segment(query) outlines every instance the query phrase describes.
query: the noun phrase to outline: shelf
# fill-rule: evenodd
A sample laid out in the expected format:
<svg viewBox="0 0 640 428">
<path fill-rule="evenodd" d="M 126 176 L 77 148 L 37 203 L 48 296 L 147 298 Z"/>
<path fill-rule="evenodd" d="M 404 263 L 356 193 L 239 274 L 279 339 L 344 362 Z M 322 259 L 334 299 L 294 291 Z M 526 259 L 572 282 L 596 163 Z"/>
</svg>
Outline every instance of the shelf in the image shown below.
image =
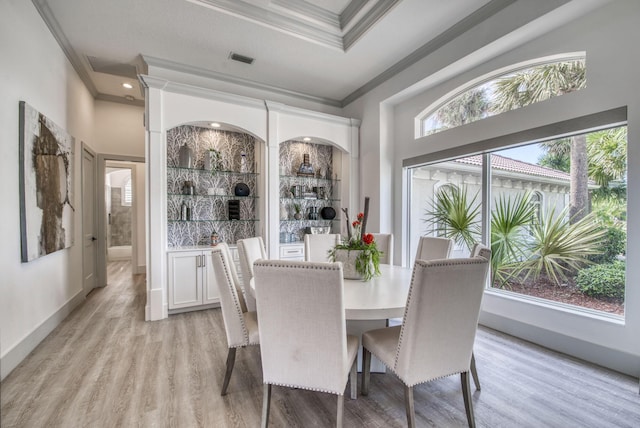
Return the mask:
<svg viewBox="0 0 640 428">
<path fill-rule="evenodd" d="M 209 170 L 198 168 L 188 168 L 173 166 L 167 166 L 168 171 L 169 170 L 184 171 L 188 171 L 198 173 L 204 173 L 212 175 L 232 175 L 253 176 L 257 176 L 260 174 L 253 172 L 226 171 L 218 171 L 212 172 Z"/>
<path fill-rule="evenodd" d="M 287 175 L 280 175 L 280 179 L 283 180 L 312 180 L 320 182 L 338 182 L 341 180 L 339 179 L 324 178 L 314 177 L 297 176 Z"/>
<path fill-rule="evenodd" d="M 289 220 L 278 220 L 282 223 L 291 223 L 320 222 L 325 222 L 340 221 L 340 219 L 339 218 L 329 219 L 322 219 L 312 220 L 304 218 L 303 219 L 297 220 L 293 219 Z"/>
<path fill-rule="evenodd" d="M 243 222 L 256 222 L 261 221 L 258 219 L 249 219 L 231 220 L 225 219 L 213 220 L 185 220 L 169 219 L 168 222 L 171 223 L 220 223 Z"/>
<path fill-rule="evenodd" d="M 223 195 L 219 195 L 197 194 L 195 195 L 175 193 L 168 193 L 168 196 L 173 197 L 196 198 L 205 198 L 236 199 L 257 199 L 260 197 L 251 195 L 247 196 Z"/>
<path fill-rule="evenodd" d="M 318 201 L 323 202 L 321 201 L 330 202 L 339 202 L 342 200 L 338 199 L 328 199 L 308 198 L 299 198 L 281 197 L 280 200 L 283 201 Z"/>
</svg>

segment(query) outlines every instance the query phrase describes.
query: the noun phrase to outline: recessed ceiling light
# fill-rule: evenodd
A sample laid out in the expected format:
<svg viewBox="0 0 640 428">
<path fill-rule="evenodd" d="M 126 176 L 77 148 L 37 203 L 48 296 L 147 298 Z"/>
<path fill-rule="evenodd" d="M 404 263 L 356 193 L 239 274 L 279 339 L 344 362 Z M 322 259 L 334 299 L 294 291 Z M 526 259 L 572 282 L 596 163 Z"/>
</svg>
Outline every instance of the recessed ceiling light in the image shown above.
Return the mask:
<svg viewBox="0 0 640 428">
<path fill-rule="evenodd" d="M 127 89 L 132 89 L 133 87 L 134 86 L 130 83 L 126 82 L 122 84 L 123 87 Z"/>
<path fill-rule="evenodd" d="M 212 127 L 217 128 L 221 127 L 221 124 L 219 123 L 214 122 L 209 125 Z"/>
<path fill-rule="evenodd" d="M 304 136 L 303 141 L 307 142 L 311 141 L 311 138 L 309 137 L 305 137 Z"/>
</svg>

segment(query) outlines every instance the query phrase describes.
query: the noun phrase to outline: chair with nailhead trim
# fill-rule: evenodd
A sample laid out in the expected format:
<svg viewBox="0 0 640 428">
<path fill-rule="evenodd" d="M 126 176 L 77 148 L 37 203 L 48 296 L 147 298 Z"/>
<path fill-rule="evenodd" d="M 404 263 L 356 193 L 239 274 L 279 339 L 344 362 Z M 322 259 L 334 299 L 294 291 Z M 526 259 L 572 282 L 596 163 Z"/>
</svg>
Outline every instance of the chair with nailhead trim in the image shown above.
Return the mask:
<svg viewBox="0 0 640 428">
<path fill-rule="evenodd" d="M 330 262 L 328 254 L 329 250 L 333 249 L 340 241 L 340 234 L 306 234 L 304 237 L 305 261 L 316 262 Z"/>
<path fill-rule="evenodd" d="M 220 303 L 229 350 L 226 363 L 226 370 L 222 388 L 221 395 L 226 395 L 234 365 L 237 348 L 255 345 L 259 345 L 259 335 L 256 312 L 247 310 L 242 291 L 239 287 L 234 265 L 227 244 L 221 243 L 212 249 L 212 265 L 220 295 Z"/>
<path fill-rule="evenodd" d="M 416 254 L 415 260 L 429 260 L 449 258 L 453 245 L 453 240 L 449 238 L 426 236 L 420 237 Z"/>
<path fill-rule="evenodd" d="M 363 357 L 362 395 L 368 395 L 370 376 L 371 353 L 381 360 L 405 385 L 405 408 L 409 427 L 416 427 L 413 393 L 413 386 L 450 375 L 461 374 L 462 390 L 469 427 L 475 427 L 469 379 L 470 366 L 480 307 L 490 262 L 483 257 L 461 259 L 445 259 L 429 261 L 417 260 L 414 265 L 413 276 L 406 304 L 402 325 L 367 331 L 362 335 Z"/>
<path fill-rule="evenodd" d="M 378 249 L 383 252 L 382 256 L 380 258 L 380 264 L 393 265 L 393 234 L 371 233 L 374 237 L 374 241 Z"/>
<path fill-rule="evenodd" d="M 318 391 L 337 395 L 336 427 L 342 427 L 345 388 L 349 377 L 351 398 L 355 400 L 357 393 L 356 357 L 358 348 L 358 337 L 347 335 L 343 294 L 343 273 L 341 264 L 297 261 L 271 260 L 259 260 L 254 263 L 254 281 L 260 337 L 264 389 L 263 400 L 262 427 L 268 426 L 272 385 Z"/>
<path fill-rule="evenodd" d="M 250 291 L 250 281 L 253 277 L 253 263 L 259 259 L 266 259 L 266 251 L 262 237 L 253 237 L 251 238 L 241 239 L 236 242 L 239 255 L 241 269 L 244 286 L 245 300 L 249 311 L 256 311 L 255 300 Z"/>
</svg>

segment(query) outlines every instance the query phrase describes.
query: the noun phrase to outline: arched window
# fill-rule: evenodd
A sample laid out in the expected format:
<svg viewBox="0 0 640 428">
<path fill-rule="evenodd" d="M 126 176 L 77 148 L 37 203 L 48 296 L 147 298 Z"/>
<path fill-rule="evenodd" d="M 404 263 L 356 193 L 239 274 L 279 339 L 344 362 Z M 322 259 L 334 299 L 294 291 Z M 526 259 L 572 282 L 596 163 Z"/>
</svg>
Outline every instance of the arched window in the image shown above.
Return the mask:
<svg viewBox="0 0 640 428">
<path fill-rule="evenodd" d="M 533 235 L 533 227 L 539 224 L 541 219 L 542 214 L 542 210 L 543 198 L 542 193 L 538 192 L 539 191 L 534 191 L 531 195 L 530 202 L 534 210 L 529 229 L 529 233 Z"/>
<path fill-rule="evenodd" d="M 429 135 L 542 101 L 582 89 L 586 86 L 585 53 L 575 53 L 552 56 L 517 64 L 487 74 L 465 84 L 450 92 L 423 111 L 416 119 L 416 138 Z"/>
</svg>

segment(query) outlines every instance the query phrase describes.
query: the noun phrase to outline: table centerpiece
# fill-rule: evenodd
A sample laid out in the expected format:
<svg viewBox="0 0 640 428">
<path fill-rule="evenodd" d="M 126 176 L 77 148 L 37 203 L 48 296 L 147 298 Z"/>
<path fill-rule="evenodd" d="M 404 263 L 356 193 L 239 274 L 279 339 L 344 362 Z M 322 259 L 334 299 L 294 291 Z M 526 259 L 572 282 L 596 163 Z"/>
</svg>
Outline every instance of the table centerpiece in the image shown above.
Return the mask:
<svg viewBox="0 0 640 428">
<path fill-rule="evenodd" d="M 347 208 L 342 209 L 345 215 L 345 219 L 347 227 L 347 235 L 346 240 L 343 236 L 342 242 L 329 251 L 329 259 L 334 262 L 339 261 L 343 263 L 343 275 L 345 279 L 360 279 L 367 281 L 375 276 L 380 275 L 379 265 L 381 252 L 377 247 L 373 235 L 366 232 L 366 228 L 369 208 L 369 197 L 365 197 L 364 212 L 358 213 L 356 221 L 350 222 Z"/>
</svg>

